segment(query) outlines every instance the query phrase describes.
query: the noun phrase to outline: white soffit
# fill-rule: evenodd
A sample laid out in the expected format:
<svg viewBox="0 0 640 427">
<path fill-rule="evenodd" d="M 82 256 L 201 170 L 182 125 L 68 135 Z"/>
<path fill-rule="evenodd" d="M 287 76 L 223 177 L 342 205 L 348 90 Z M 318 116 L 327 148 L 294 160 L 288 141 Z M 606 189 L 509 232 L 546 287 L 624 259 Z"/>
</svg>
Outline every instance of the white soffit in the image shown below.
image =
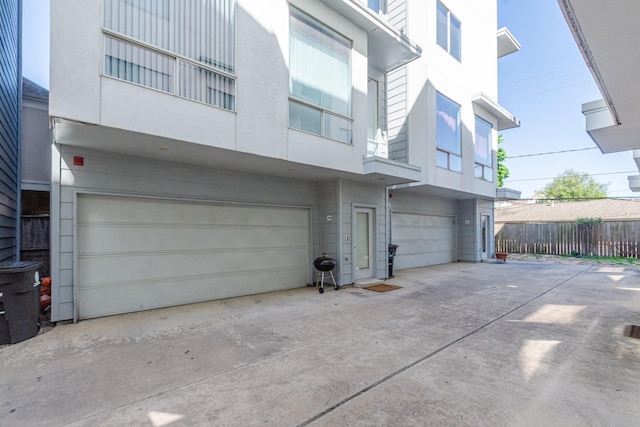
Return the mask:
<svg viewBox="0 0 640 427">
<path fill-rule="evenodd" d="M 614 2 L 606 2 L 599 0 L 557 0 L 567 23 L 603 97 L 602 103 L 608 110 L 610 122 L 607 126 L 606 115 L 595 102 L 584 104 L 583 109 L 587 122 L 587 131 L 603 153 L 608 153 L 640 149 L 640 118 L 638 102 L 640 98 L 640 87 L 637 83 L 637 75 L 640 68 L 640 59 L 636 47 L 640 39 L 640 35 L 637 30 L 637 19 L 640 14 L 640 0 L 618 0 Z"/>
<path fill-rule="evenodd" d="M 497 118 L 498 122 L 497 130 L 499 131 L 514 128 L 520 126 L 520 121 L 502 106 L 482 92 L 472 96 L 472 103 L 486 110 Z"/>
<path fill-rule="evenodd" d="M 500 28 L 497 33 L 497 57 L 500 58 L 520 50 L 520 44 L 506 27 Z"/>
<path fill-rule="evenodd" d="M 405 35 L 396 29 L 383 18 L 371 10 L 363 3 L 351 0 L 320 0 L 368 33 L 368 57 L 370 65 L 384 72 L 390 71 L 416 59 L 422 55 L 422 49 Z"/>
</svg>

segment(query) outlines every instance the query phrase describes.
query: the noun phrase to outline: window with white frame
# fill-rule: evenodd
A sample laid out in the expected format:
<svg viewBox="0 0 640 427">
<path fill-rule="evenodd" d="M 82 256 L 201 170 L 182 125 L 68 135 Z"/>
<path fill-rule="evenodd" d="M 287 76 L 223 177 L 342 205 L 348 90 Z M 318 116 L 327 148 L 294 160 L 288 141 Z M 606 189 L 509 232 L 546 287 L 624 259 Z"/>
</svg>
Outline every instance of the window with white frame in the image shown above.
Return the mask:
<svg viewBox="0 0 640 427">
<path fill-rule="evenodd" d="M 437 147 L 436 158 L 436 165 L 441 168 L 448 169 L 455 172 L 462 172 L 461 142 L 460 117 L 460 106 L 442 94 L 436 93 L 436 143 Z"/>
<path fill-rule="evenodd" d="M 103 0 L 104 10 L 104 74 L 109 76 L 229 110 L 235 110 L 235 0 Z"/>
<path fill-rule="evenodd" d="M 493 183 L 492 149 L 492 141 L 491 137 L 492 133 L 492 126 L 489 122 L 477 116 L 475 118 L 475 178 L 482 179 Z"/>
<path fill-rule="evenodd" d="M 439 1 L 437 3 L 437 44 L 447 51 L 452 56 L 459 61 L 461 61 L 461 22 L 452 14 L 448 8 Z"/>
<path fill-rule="evenodd" d="M 368 7 L 373 11 L 378 14 L 380 14 L 384 15 L 386 12 L 386 0 L 366 0 Z"/>
<path fill-rule="evenodd" d="M 290 57 L 289 66 L 290 78 L 289 123 L 290 127 L 347 143 L 352 143 L 351 95 L 352 91 L 351 74 L 351 42 L 328 27 L 300 11 L 292 7 L 290 11 Z"/>
</svg>

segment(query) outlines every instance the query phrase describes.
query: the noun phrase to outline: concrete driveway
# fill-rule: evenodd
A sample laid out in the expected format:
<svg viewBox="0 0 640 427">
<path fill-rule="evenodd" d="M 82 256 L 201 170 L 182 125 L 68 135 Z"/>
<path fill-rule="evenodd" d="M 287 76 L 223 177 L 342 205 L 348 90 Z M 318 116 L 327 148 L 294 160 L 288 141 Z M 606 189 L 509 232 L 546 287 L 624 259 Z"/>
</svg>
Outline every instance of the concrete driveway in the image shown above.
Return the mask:
<svg viewBox="0 0 640 427">
<path fill-rule="evenodd" d="M 512 425 L 516 426 L 637 425 L 640 418 L 640 339 L 625 337 L 625 326 L 640 323 L 640 270 L 622 267 L 510 262 L 505 263 L 453 264 L 398 272 L 389 282 L 403 288 L 382 293 L 357 288 L 329 289 L 323 294 L 308 288 L 144 312 L 63 325 L 23 343 L 0 349 L 0 425 L 13 426 L 105 425 L 356 426 Z"/>
</svg>

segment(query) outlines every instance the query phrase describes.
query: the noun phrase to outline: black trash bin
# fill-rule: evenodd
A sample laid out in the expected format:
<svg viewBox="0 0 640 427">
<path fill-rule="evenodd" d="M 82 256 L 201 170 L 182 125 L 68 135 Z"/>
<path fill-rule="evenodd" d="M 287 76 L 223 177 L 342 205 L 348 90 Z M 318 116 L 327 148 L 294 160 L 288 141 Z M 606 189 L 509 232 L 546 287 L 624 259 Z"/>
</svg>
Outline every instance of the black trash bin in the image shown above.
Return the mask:
<svg viewBox="0 0 640 427">
<path fill-rule="evenodd" d="M 12 262 L 8 263 L 0 263 L 0 344 L 14 344 L 30 338 L 36 335 L 38 331 L 40 319 L 39 299 L 40 295 L 40 283 L 39 270 L 43 264 L 39 262 Z"/>
<path fill-rule="evenodd" d="M 398 245 L 392 244 L 388 244 L 388 277 L 390 278 L 394 277 L 393 274 L 393 266 L 397 248 L 400 246 Z"/>
</svg>

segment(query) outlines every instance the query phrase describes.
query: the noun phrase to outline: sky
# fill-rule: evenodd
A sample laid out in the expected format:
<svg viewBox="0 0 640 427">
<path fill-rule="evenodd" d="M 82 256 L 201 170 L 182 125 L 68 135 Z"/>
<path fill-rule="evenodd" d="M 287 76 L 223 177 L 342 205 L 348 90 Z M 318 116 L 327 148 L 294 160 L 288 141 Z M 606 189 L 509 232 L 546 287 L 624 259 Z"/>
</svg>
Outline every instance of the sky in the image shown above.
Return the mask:
<svg viewBox="0 0 640 427">
<path fill-rule="evenodd" d="M 498 0 L 498 28 L 506 26 L 521 44 L 520 51 L 499 59 L 499 103 L 521 120 L 520 128 L 501 132 L 505 141 L 502 145 L 508 156 L 506 163 L 511 175 L 505 182 L 506 187 L 522 192 L 522 198 L 530 198 L 554 178 L 569 169 L 589 174 L 599 182 L 609 184 L 608 195 L 612 197 L 640 197 L 629 189 L 627 176 L 639 174 L 630 152 L 603 155 L 585 131 L 585 119 L 580 109 L 583 103 L 602 98 L 567 26 L 556 0 Z M 23 0 L 23 75 L 44 87 L 49 89 L 49 0 Z M 583 150 L 545 155 L 536 154 L 568 150 Z"/>
</svg>

